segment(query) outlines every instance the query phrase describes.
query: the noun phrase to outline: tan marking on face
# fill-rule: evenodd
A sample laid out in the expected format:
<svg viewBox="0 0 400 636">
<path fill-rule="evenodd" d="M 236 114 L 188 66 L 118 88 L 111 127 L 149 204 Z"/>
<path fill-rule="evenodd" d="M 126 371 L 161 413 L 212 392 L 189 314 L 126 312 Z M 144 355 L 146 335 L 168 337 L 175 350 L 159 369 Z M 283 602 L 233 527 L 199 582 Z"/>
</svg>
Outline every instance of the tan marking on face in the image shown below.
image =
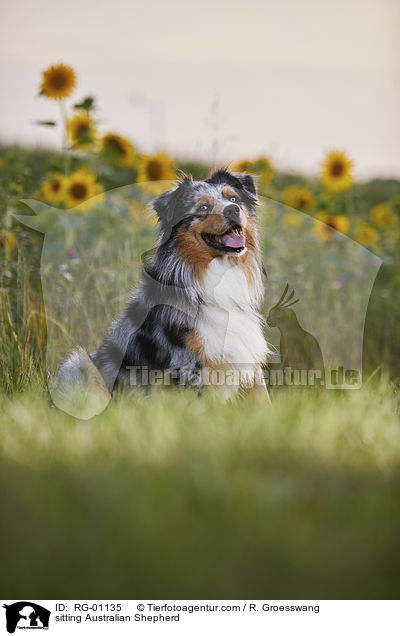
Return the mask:
<svg viewBox="0 0 400 636">
<path fill-rule="evenodd" d="M 214 204 L 214 201 L 212 197 L 208 195 L 203 195 L 199 200 L 196 205 L 196 208 L 198 208 L 202 205 L 207 204 L 211 206 L 211 208 Z"/>
<path fill-rule="evenodd" d="M 194 266 L 196 274 L 200 279 L 203 275 L 205 270 L 213 258 L 224 255 L 224 251 L 215 249 L 206 244 L 202 237 L 202 233 L 213 234 L 223 234 L 227 229 L 225 220 L 222 214 L 216 214 L 212 213 L 202 221 L 193 225 L 188 229 L 182 229 L 178 231 L 177 241 L 178 249 L 182 257 Z"/>
<path fill-rule="evenodd" d="M 235 197 L 239 200 L 237 193 L 230 188 L 229 187 L 225 187 L 222 191 L 223 196 L 227 199 L 234 196 Z"/>
</svg>

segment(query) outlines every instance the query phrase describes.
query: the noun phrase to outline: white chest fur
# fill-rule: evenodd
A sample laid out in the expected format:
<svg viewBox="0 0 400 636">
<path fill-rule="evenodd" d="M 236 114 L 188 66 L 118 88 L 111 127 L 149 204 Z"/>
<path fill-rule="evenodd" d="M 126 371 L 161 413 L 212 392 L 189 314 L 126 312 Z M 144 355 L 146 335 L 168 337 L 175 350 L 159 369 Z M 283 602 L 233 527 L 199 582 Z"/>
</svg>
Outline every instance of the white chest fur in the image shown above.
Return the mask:
<svg viewBox="0 0 400 636">
<path fill-rule="evenodd" d="M 244 384 L 253 384 L 254 375 L 260 364 L 265 362 L 268 351 L 268 347 L 262 332 L 261 318 L 256 310 L 260 295 L 261 277 L 256 277 L 254 285 L 250 286 L 243 270 L 231 257 L 214 258 L 208 267 L 203 284 L 203 295 L 204 303 L 201 307 L 197 322 L 197 331 L 202 341 L 206 356 L 215 363 L 239 369 L 245 378 Z"/>
</svg>

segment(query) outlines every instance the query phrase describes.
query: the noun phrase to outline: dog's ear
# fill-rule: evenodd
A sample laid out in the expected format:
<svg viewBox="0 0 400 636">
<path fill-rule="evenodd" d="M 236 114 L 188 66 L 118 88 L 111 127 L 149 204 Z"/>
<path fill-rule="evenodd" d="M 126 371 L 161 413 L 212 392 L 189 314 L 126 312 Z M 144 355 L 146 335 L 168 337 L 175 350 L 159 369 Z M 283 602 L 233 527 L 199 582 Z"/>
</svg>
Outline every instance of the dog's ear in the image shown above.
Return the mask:
<svg viewBox="0 0 400 636">
<path fill-rule="evenodd" d="M 257 190 L 254 178 L 249 174 L 241 174 L 239 178 L 241 182 L 243 189 L 257 201 Z"/>
<path fill-rule="evenodd" d="M 163 227 L 170 227 L 172 226 L 177 215 L 177 210 L 179 199 L 179 190 L 180 186 L 179 186 L 162 194 L 156 199 L 153 202 L 153 208 L 158 217 L 159 220 Z"/>
<path fill-rule="evenodd" d="M 256 214 L 255 209 L 258 202 L 258 198 L 256 184 L 254 179 L 252 175 L 248 174 L 240 173 L 235 173 L 234 175 L 240 184 L 240 188 L 244 191 L 249 209 L 251 214 Z"/>
<path fill-rule="evenodd" d="M 183 206 L 186 189 L 193 181 L 191 177 L 182 173 L 180 181 L 174 189 L 165 192 L 155 199 L 152 205 L 154 210 L 157 215 L 159 220 L 164 228 L 171 228 L 181 220 L 183 216 Z"/>
<path fill-rule="evenodd" d="M 236 173 L 233 175 L 237 178 L 241 185 L 241 187 L 252 200 L 256 203 L 258 199 L 257 194 L 257 190 L 255 181 L 252 175 L 248 174 L 240 173 Z"/>
</svg>

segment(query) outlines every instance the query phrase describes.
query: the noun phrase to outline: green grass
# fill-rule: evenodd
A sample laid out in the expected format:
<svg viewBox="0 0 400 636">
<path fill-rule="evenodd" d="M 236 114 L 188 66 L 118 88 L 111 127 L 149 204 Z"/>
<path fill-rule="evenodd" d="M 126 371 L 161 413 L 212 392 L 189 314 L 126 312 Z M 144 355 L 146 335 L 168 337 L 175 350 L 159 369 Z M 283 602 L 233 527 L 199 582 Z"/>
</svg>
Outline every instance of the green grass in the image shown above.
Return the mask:
<svg viewBox="0 0 400 636">
<path fill-rule="evenodd" d="M 235 404 L 223 404 L 208 397 L 198 399 L 190 392 L 156 392 L 145 399 L 118 398 L 100 417 L 88 422 L 78 422 L 49 405 L 40 390 L 0 400 L 0 492 L 2 563 L 2 594 L 4 598 L 290 598 L 398 598 L 400 557 L 400 428 L 397 395 L 384 381 L 378 387 L 340 393 L 327 391 L 311 395 L 305 392 L 277 393 L 270 408 L 262 402 L 241 401 Z"/>
</svg>

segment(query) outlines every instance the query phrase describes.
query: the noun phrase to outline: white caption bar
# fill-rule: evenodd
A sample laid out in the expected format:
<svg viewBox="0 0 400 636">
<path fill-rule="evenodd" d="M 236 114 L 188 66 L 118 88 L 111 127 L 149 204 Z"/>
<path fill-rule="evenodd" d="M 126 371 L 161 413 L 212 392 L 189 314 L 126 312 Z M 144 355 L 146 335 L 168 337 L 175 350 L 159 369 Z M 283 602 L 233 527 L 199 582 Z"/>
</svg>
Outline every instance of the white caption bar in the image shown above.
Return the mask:
<svg viewBox="0 0 400 636">
<path fill-rule="evenodd" d="M 399 633 L 400 601 L 372 601 L 324 600 L 320 601 L 276 600 L 226 600 L 222 601 L 154 600 L 17 600 L 1 600 L 1 632 L 28 636 L 31 631 L 48 634 L 72 635 L 123 634 L 140 634 L 190 635 L 221 634 L 222 630 L 249 631 L 252 635 L 295 636 L 335 636 L 339 633 L 345 636 L 361 633 L 365 636 L 375 636 L 380 633 L 390 636 Z"/>
</svg>

